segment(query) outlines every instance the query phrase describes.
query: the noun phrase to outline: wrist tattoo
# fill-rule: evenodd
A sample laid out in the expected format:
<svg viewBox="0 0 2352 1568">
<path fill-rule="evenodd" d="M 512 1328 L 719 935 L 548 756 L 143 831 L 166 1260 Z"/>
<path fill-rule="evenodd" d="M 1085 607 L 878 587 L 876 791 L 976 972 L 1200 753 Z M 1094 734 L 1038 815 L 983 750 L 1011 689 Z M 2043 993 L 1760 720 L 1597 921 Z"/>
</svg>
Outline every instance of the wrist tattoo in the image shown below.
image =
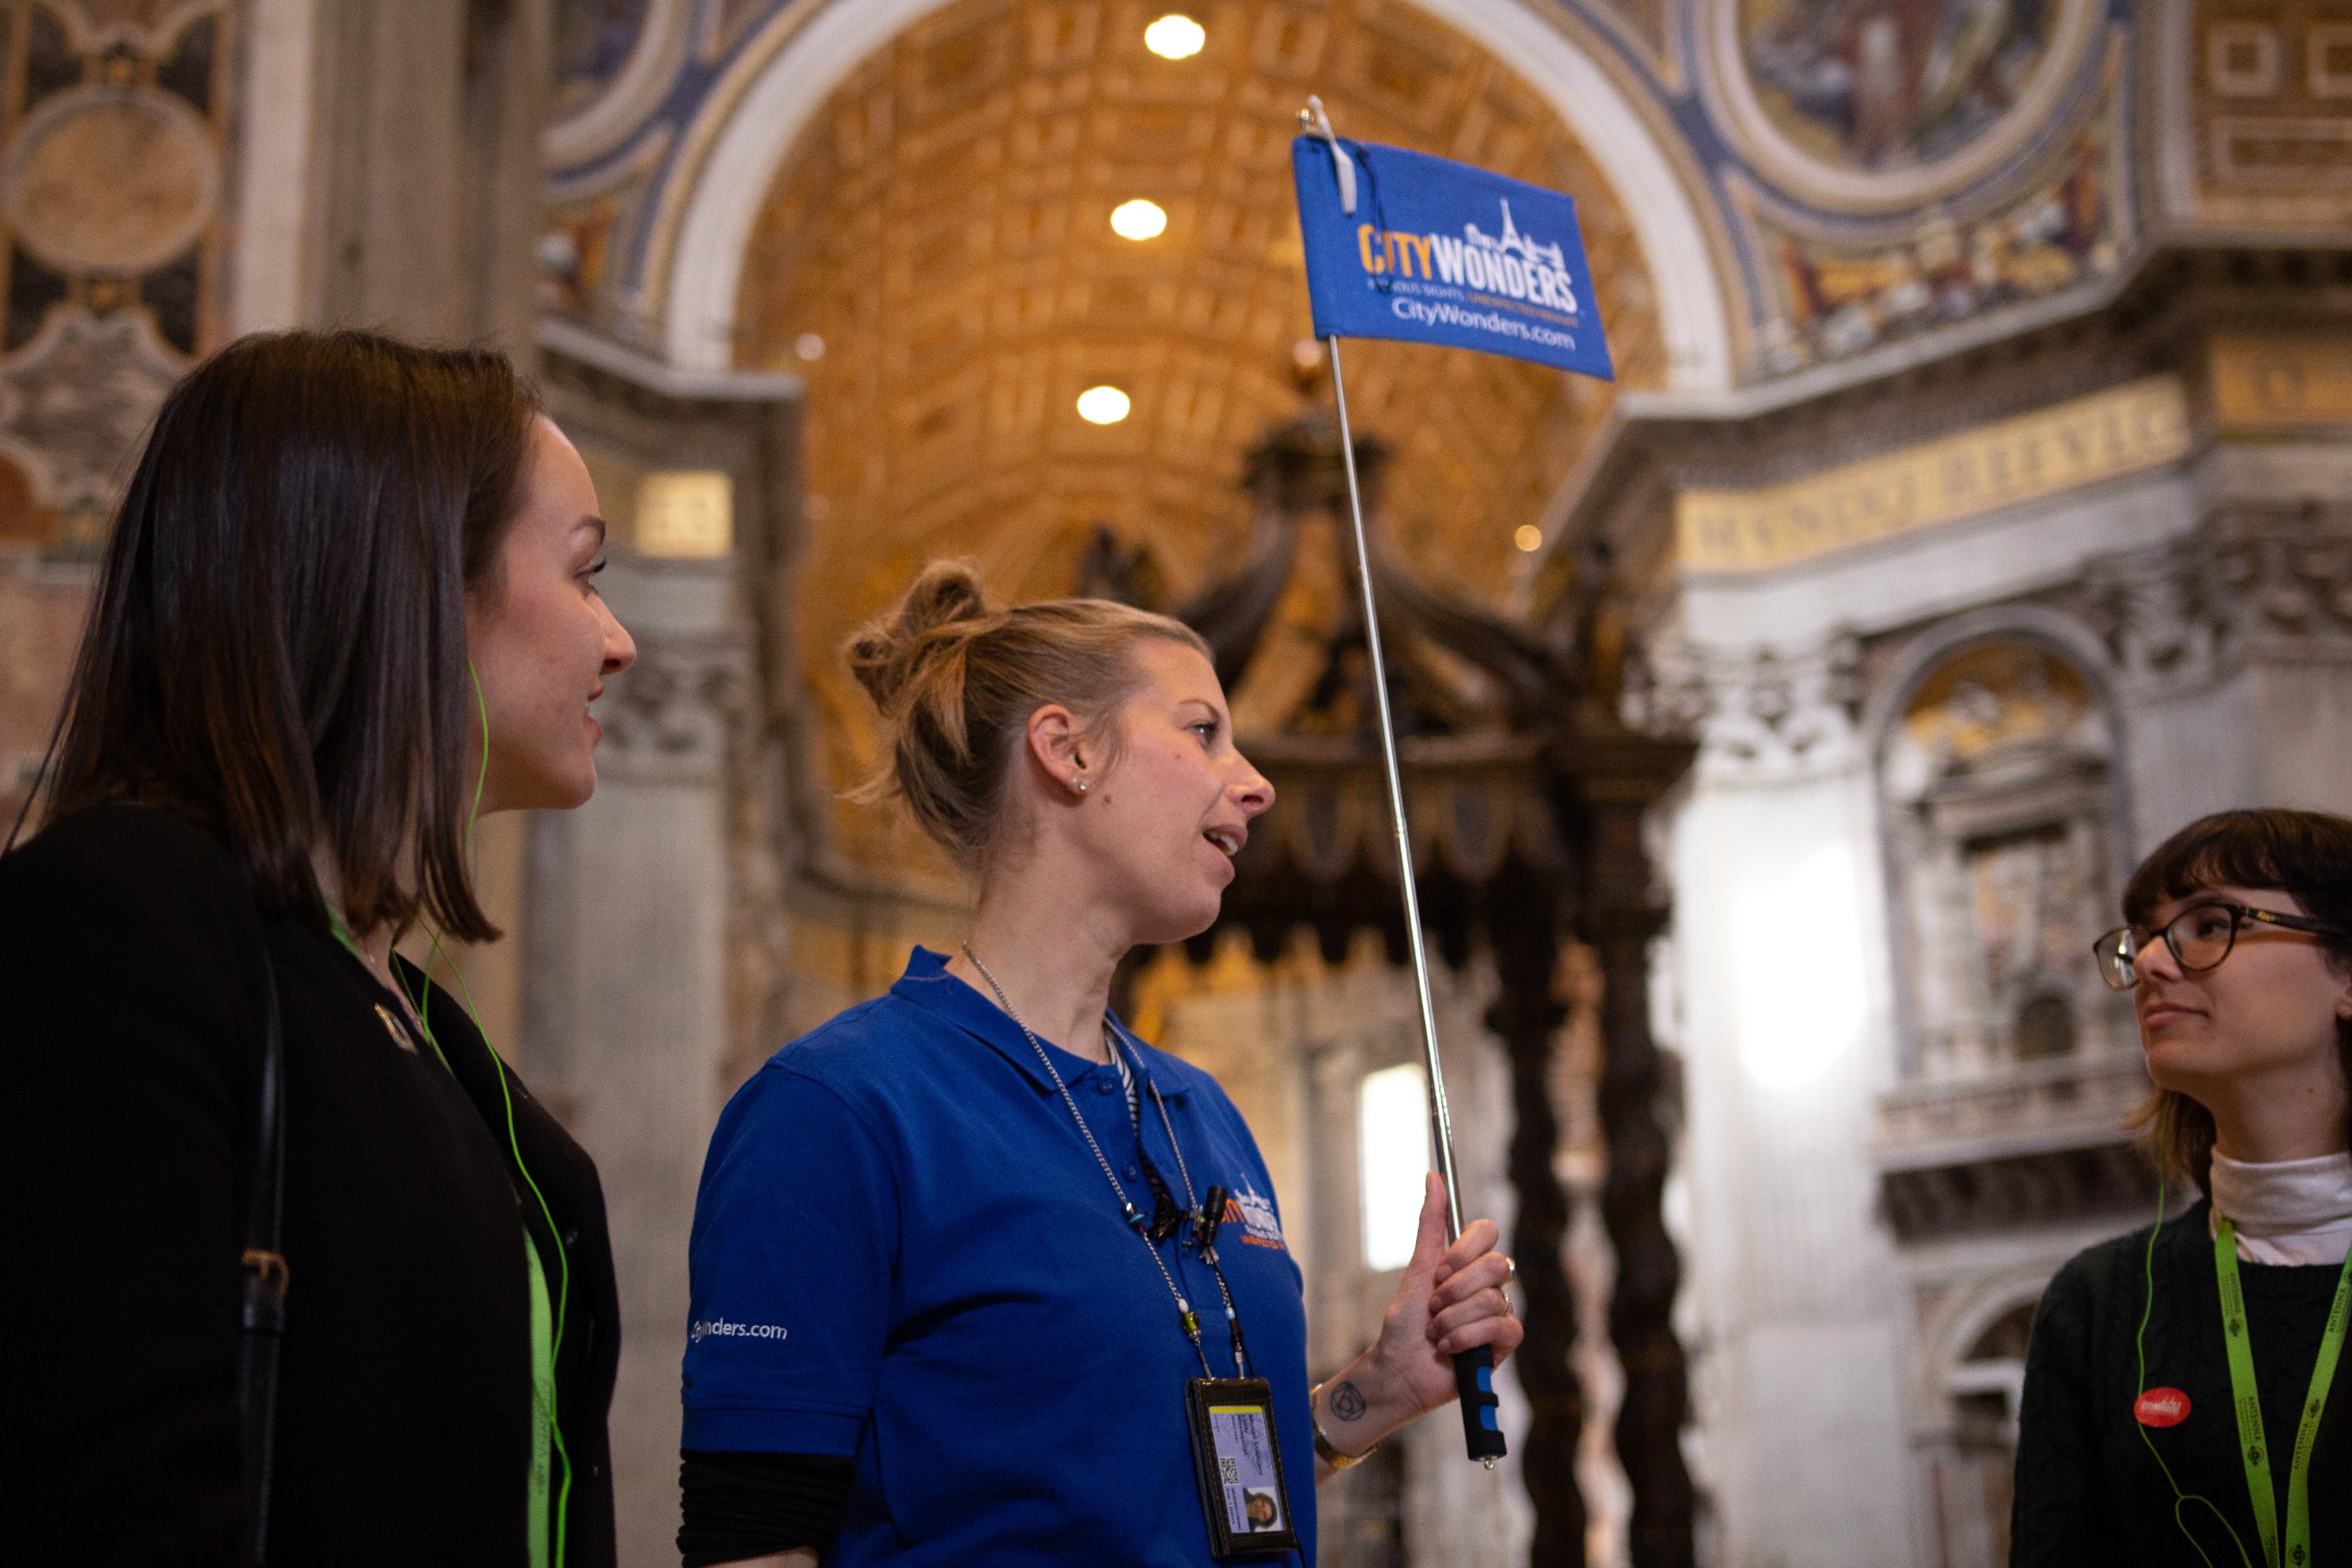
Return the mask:
<svg viewBox="0 0 2352 1568">
<path fill-rule="evenodd" d="M 1336 1419 L 1345 1422 L 1353 1422 L 1364 1415 L 1368 1408 L 1367 1399 L 1352 1381 L 1343 1381 L 1330 1391 L 1327 1401 L 1328 1408 Z"/>
</svg>

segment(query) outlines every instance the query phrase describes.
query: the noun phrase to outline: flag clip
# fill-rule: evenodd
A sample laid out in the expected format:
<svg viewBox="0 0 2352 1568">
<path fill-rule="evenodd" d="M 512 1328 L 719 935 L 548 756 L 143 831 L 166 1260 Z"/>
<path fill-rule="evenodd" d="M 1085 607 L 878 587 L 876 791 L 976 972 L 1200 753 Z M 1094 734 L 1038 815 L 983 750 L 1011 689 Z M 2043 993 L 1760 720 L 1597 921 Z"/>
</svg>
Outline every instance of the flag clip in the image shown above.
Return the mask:
<svg viewBox="0 0 2352 1568">
<path fill-rule="evenodd" d="M 1308 107 L 1299 112 L 1298 120 L 1303 132 L 1326 142 L 1328 147 L 1344 213 L 1352 216 L 1357 209 L 1355 170 L 1352 157 L 1341 146 L 1319 97 L 1311 94 L 1307 100 Z"/>
</svg>

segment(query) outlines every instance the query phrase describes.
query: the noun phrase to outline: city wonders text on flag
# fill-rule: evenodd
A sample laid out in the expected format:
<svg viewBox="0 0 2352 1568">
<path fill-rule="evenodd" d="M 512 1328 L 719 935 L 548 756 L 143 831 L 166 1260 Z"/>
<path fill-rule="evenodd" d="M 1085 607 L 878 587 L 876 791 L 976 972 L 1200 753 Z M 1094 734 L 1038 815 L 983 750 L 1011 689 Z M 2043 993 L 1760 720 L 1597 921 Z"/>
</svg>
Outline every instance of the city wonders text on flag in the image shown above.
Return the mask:
<svg viewBox="0 0 2352 1568">
<path fill-rule="evenodd" d="M 1353 164 L 1354 212 L 1347 211 L 1330 140 L 1302 134 L 1293 143 L 1294 170 L 1316 335 L 1421 341 L 1520 358 L 1603 379 L 1614 379 L 1571 198 L 1462 163 L 1387 146 L 1342 141 L 1336 144 Z"/>
</svg>

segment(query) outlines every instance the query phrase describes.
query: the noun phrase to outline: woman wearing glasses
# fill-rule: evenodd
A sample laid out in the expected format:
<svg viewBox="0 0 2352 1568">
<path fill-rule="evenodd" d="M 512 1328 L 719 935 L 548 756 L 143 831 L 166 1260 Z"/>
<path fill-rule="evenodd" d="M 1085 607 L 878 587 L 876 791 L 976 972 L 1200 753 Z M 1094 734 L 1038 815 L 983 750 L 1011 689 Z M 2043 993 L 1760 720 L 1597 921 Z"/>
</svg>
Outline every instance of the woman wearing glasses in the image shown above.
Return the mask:
<svg viewBox="0 0 2352 1568">
<path fill-rule="evenodd" d="M 2137 869 L 2122 898 L 2126 925 L 2101 939 L 2095 955 L 2109 985 L 2132 993 L 2155 1096 L 2143 1120 L 2168 1196 L 2192 1183 L 2204 1200 L 2153 1227 L 2085 1250 L 2057 1275 L 2036 1310 L 2021 1416 L 2011 1561 L 2014 1565 L 2168 1564 L 2293 1568 L 2352 1561 L 2352 1393 L 2335 1387 L 2352 1290 L 2352 823 L 2332 816 L 2278 810 L 2219 814 L 2190 824 Z"/>
</svg>

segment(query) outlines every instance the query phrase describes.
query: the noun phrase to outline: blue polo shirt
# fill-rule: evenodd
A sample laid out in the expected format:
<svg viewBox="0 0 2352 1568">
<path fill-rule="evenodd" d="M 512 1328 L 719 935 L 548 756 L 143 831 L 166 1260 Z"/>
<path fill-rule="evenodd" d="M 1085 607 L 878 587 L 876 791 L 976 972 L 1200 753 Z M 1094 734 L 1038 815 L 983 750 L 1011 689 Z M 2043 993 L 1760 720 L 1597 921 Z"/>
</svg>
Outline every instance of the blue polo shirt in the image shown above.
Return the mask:
<svg viewBox="0 0 2352 1568">
<path fill-rule="evenodd" d="M 685 1447 L 856 1457 L 855 1480 L 830 1564 L 1210 1564 L 1191 1451 L 1181 1389 L 1202 1372 L 1169 1291 L 1025 1037 L 1004 1014 L 919 947 L 893 990 L 782 1048 L 736 1093 L 719 1122 L 702 1175 L 691 1239 L 691 1304 L 683 1381 Z M 1314 1561 L 1313 1446 L 1307 1406 L 1302 1275 L 1284 1245 L 1270 1176 L 1244 1120 L 1211 1077 L 1129 1037 L 1144 1079 L 1141 1145 L 1181 1204 L 1184 1187 L 1149 1089 L 1160 1089 L 1196 1194 L 1221 1184 L 1234 1195 L 1217 1245 L 1255 1367 L 1275 1389 L 1278 1443 L 1305 1562 Z M 1130 1201 L 1147 1214 L 1154 1206 L 1117 1068 L 1045 1047 Z M 1214 1279 L 1174 1237 L 1157 1251 L 1200 1317 L 1213 1373 L 1235 1375 Z"/>
</svg>

